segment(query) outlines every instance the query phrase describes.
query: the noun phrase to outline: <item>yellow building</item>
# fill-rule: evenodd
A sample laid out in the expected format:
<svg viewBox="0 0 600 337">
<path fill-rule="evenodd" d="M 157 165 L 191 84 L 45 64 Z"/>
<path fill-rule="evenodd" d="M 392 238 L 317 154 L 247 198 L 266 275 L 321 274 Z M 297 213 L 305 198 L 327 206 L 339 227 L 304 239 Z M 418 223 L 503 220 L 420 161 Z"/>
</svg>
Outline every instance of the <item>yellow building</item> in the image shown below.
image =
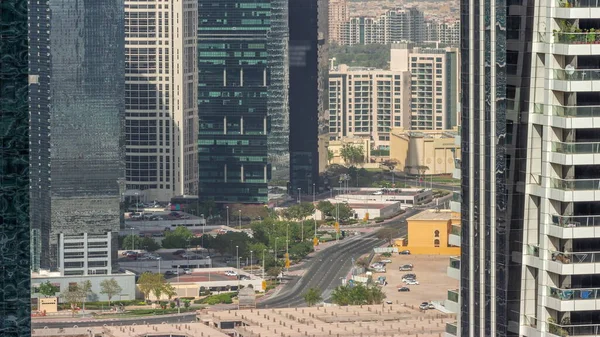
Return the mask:
<svg viewBox="0 0 600 337">
<path fill-rule="evenodd" d="M 399 250 L 410 250 L 411 254 L 444 255 L 460 255 L 460 247 L 451 245 L 447 242 L 452 231 L 452 225 L 460 225 L 460 214 L 447 210 L 427 210 L 407 219 L 408 228 L 407 241 L 407 245 L 403 247 L 398 247 Z"/>
<path fill-rule="evenodd" d="M 432 174 L 452 174 L 455 167 L 455 159 L 460 159 L 460 144 L 456 144 L 455 139 L 457 132 L 452 130 L 440 131 L 408 131 L 401 128 L 395 128 L 391 130 L 390 145 L 390 159 L 394 159 L 398 162 L 397 166 L 397 170 L 411 174 L 423 174 L 427 175 Z M 418 167 L 428 167 L 424 172 L 419 172 Z"/>
</svg>

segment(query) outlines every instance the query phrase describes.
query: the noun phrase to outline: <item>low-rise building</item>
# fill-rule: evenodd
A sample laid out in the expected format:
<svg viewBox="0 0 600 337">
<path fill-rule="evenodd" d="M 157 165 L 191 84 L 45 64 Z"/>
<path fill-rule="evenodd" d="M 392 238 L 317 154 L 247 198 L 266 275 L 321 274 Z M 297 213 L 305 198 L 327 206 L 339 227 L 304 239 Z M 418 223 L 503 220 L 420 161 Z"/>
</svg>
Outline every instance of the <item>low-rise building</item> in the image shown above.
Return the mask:
<svg viewBox="0 0 600 337">
<path fill-rule="evenodd" d="M 402 128 L 395 128 L 391 131 L 390 150 L 390 158 L 397 161 L 396 170 L 411 174 L 420 174 L 431 175 L 452 174 L 460 157 L 460 144 L 456 144 L 455 139 L 458 133 L 454 130 L 436 131 L 409 131 Z"/>
<path fill-rule="evenodd" d="M 34 291 L 43 283 L 49 282 L 59 290 L 56 294 L 66 292 L 72 284 L 79 284 L 86 281 L 90 281 L 92 286 L 91 290 L 94 301 L 109 301 L 108 296 L 101 293 L 101 283 L 106 280 L 115 279 L 122 289 L 119 295 L 113 296 L 112 301 L 127 300 L 132 300 L 136 298 L 136 293 L 135 274 L 131 272 L 127 271 L 120 273 L 114 273 L 106 275 L 90 275 L 64 276 L 59 272 L 52 272 L 45 270 L 41 270 L 38 272 L 32 272 L 31 275 L 32 294 L 33 298 L 44 297 L 40 294 Z M 62 302 L 61 298 L 59 296 L 59 302 Z"/>
<path fill-rule="evenodd" d="M 400 249 L 404 250 L 407 249 L 413 254 L 446 255 L 460 255 L 460 246 L 455 246 L 449 243 L 449 238 L 453 230 L 453 225 L 460 225 L 460 214 L 447 210 L 426 210 L 407 219 L 408 229 L 408 244 Z"/>
<path fill-rule="evenodd" d="M 368 160 L 371 155 L 371 142 L 369 138 L 353 137 L 345 137 L 338 140 L 332 140 L 328 141 L 328 151 L 331 155 L 329 162 L 329 164 L 334 164 L 347 165 L 343 156 L 342 155 L 342 149 L 346 146 L 352 146 L 362 148 L 364 157 L 364 162 L 368 162 Z"/>
</svg>

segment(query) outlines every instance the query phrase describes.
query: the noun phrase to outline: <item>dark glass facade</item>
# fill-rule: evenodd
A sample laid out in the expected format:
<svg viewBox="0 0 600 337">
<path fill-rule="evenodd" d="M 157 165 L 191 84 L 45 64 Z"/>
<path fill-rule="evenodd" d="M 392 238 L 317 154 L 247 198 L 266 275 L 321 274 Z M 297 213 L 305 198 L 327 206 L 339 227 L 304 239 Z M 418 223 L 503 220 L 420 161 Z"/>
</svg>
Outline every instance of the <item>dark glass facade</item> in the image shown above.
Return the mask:
<svg viewBox="0 0 600 337">
<path fill-rule="evenodd" d="M 0 4 L 0 175 L 0 235 L 3 239 L 0 248 L 0 335 L 8 337 L 25 337 L 31 335 L 30 302 L 30 250 L 29 201 L 28 188 L 29 150 L 28 137 L 29 131 L 28 118 L 28 85 L 27 0 L 3 0 Z"/>
<path fill-rule="evenodd" d="M 319 46 L 326 41 L 319 36 L 319 0 L 289 0 L 289 23 L 290 31 L 289 50 L 290 80 L 290 159 L 291 193 L 295 195 L 298 189 L 303 193 L 311 194 L 318 181 L 318 136 L 319 98 L 319 80 L 321 73 L 319 66 Z"/>
<path fill-rule="evenodd" d="M 120 207 L 121 191 L 118 180 L 124 177 L 124 2 L 117 0 L 42 0 L 32 2 L 29 14 L 31 49 L 30 53 L 31 101 L 31 153 L 30 188 L 33 240 L 41 253 L 34 257 L 35 268 L 56 269 L 58 265 L 58 234 L 119 232 L 120 223 Z M 117 235 L 114 235 L 112 255 L 116 263 Z"/>
<path fill-rule="evenodd" d="M 219 203 L 267 203 L 267 183 L 270 176 L 270 166 L 268 162 L 268 135 L 271 130 L 271 120 L 268 115 L 268 87 L 271 82 L 268 43 L 271 21 L 271 0 L 221 1 L 198 0 L 198 92 L 199 130 L 198 142 L 199 159 L 199 199 L 212 200 Z"/>
<path fill-rule="evenodd" d="M 461 291 L 460 336 L 518 336 L 522 266 L 510 258 L 514 254 L 520 255 L 522 247 L 524 207 L 525 203 L 522 186 L 525 180 L 525 172 L 527 145 L 527 111 L 529 104 L 531 45 L 533 30 L 533 2 L 514 2 L 483 0 L 473 2 L 462 0 L 461 5 L 461 45 L 462 125 L 461 130 L 462 152 L 462 212 Z M 516 327 L 516 331 L 509 331 L 510 322 Z"/>
</svg>

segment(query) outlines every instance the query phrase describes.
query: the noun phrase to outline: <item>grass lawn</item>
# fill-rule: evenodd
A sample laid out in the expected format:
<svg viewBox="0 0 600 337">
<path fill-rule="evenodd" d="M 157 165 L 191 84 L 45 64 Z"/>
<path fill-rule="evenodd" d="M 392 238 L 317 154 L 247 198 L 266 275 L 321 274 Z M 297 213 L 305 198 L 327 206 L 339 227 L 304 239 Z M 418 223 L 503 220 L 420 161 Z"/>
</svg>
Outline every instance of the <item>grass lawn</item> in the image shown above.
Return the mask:
<svg viewBox="0 0 600 337">
<path fill-rule="evenodd" d="M 151 316 L 159 315 L 174 314 L 179 313 L 177 308 L 172 309 L 168 308 L 164 310 L 162 309 L 140 309 L 128 310 L 124 313 L 120 314 L 115 314 L 97 315 L 94 317 L 98 319 L 115 318 L 126 318 L 130 317 Z M 188 312 L 192 312 L 200 309 L 199 307 L 191 308 L 181 308 L 180 312 L 183 313 Z"/>
</svg>

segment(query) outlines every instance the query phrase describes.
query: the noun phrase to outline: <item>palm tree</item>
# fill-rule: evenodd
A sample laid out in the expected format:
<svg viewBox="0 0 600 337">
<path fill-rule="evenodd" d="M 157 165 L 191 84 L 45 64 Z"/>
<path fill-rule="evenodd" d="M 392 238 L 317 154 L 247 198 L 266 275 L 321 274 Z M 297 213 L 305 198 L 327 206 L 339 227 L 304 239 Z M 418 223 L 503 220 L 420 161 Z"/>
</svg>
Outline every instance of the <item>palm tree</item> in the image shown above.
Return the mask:
<svg viewBox="0 0 600 337">
<path fill-rule="evenodd" d="M 322 301 L 321 290 L 318 288 L 310 288 L 304 295 L 304 299 L 308 306 L 310 307 Z"/>
</svg>

